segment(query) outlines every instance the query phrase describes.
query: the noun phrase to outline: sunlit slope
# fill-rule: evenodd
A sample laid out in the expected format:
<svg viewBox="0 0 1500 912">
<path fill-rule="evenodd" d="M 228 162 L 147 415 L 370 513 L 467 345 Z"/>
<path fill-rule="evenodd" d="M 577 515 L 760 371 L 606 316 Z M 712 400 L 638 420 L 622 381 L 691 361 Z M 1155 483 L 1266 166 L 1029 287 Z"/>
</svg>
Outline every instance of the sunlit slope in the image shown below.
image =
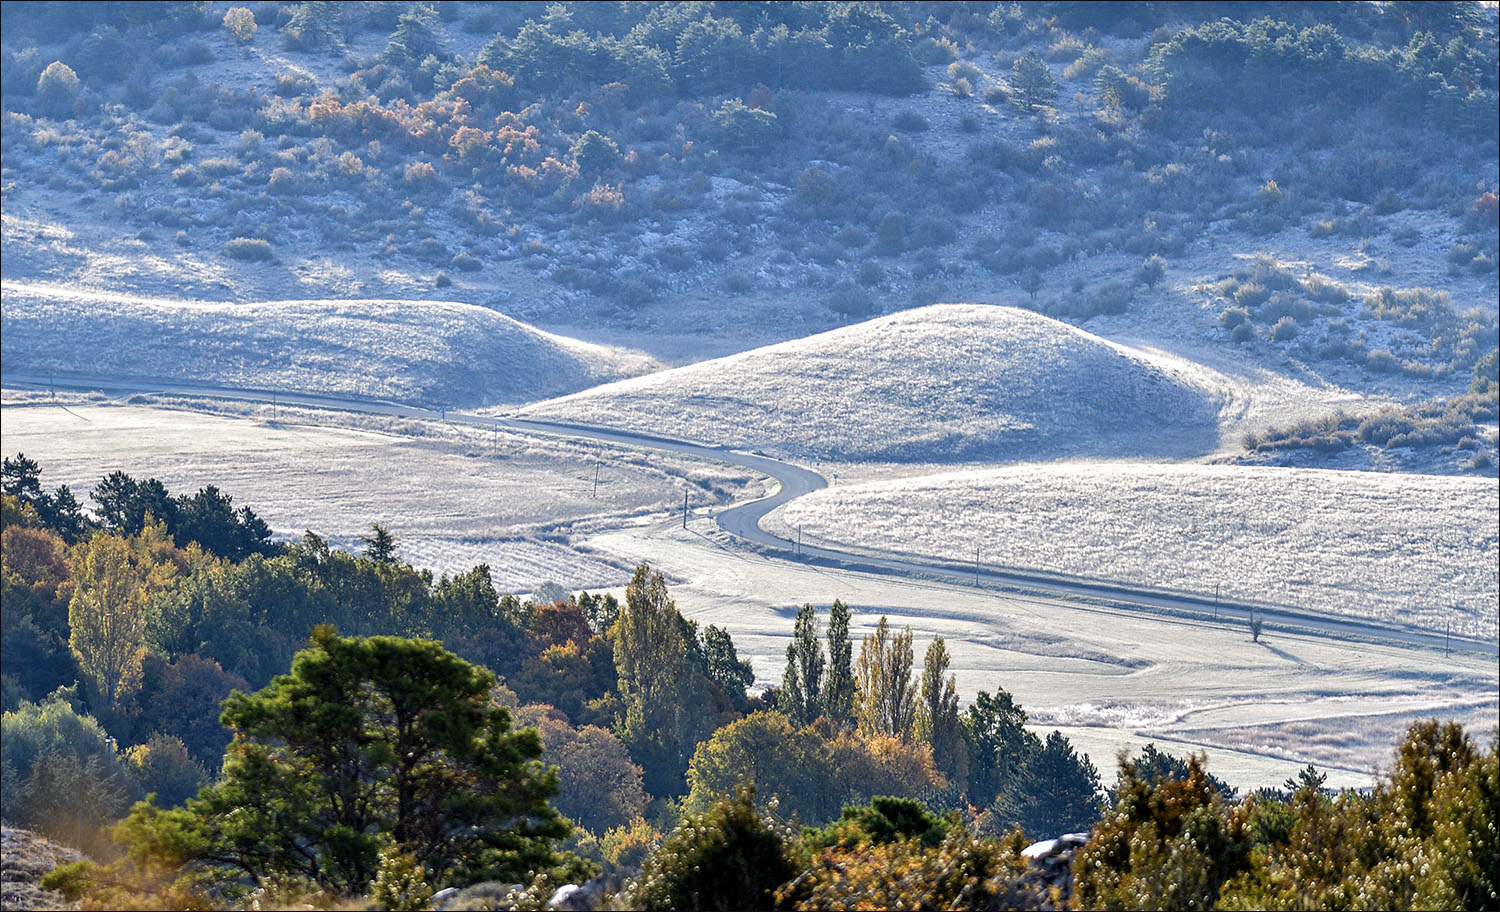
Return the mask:
<svg viewBox="0 0 1500 912">
<path fill-rule="evenodd" d="M 920 478 L 844 486 L 814 493 L 789 504 L 781 520 L 806 535 L 862 546 L 972 562 L 977 552 L 984 563 L 1212 595 L 1218 589 L 1228 600 L 1272 603 L 1407 624 L 1493 638 L 1500 595 L 1496 524 L 1500 499 L 1493 479 L 1463 477 L 1237 466 L 1069 463 L 956 472 Z"/>
<path fill-rule="evenodd" d="M 611 384 L 527 409 L 535 417 L 628 428 L 806 458 L 903 461 L 1028 460 L 1083 456 L 1189 456 L 1213 450 L 1217 441 L 1217 397 L 1180 371 L 1052 319 L 1014 308 L 972 305 L 935 305 L 744 353 Z"/>
<path fill-rule="evenodd" d="M 245 303 L 205 303 L 143 298 L 6 282 L 0 300 L 0 332 L 5 373 L 60 371 L 93 375 L 184 381 L 374 397 L 435 406 L 476 406 L 533 401 L 660 368 L 645 354 L 551 335 L 486 308 L 449 302 L 370 300 L 322 300 Z"/>
</svg>

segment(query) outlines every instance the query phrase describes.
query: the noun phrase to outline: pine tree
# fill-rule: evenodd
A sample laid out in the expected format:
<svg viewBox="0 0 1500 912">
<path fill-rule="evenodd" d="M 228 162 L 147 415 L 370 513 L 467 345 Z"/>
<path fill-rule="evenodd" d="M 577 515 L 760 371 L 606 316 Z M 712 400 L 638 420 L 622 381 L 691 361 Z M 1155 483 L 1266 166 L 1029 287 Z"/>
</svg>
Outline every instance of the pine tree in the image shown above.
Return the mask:
<svg viewBox="0 0 1500 912">
<path fill-rule="evenodd" d="M 374 521 L 371 525 L 371 531 L 369 535 L 361 536 L 360 540 L 366 545 L 364 555 L 378 564 L 386 564 L 395 561 L 396 543 L 396 538 L 387 525 Z"/>
<path fill-rule="evenodd" d="M 1028 757 L 1015 779 L 998 798 L 994 805 L 995 821 L 1002 832 L 1018 825 L 1029 835 L 1037 839 L 1090 829 L 1098 819 L 1103 807 L 1097 770 L 1087 755 L 1078 755 L 1067 738 L 1058 731 L 1053 731 L 1040 749 Z"/>
<path fill-rule="evenodd" d="M 1031 111 L 1039 107 L 1050 105 L 1056 99 L 1057 91 L 1055 79 L 1045 62 L 1034 52 L 1029 51 L 1014 61 L 1011 83 L 1022 110 Z"/>
<path fill-rule="evenodd" d="M 449 653 L 436 642 L 385 637 L 339 637 L 327 626 L 315 630 L 309 648 L 298 654 L 290 671 L 253 696 L 235 692 L 225 703 L 224 723 L 237 734 L 226 755 L 221 780 L 185 809 L 211 839 L 206 856 L 261 878 L 278 875 L 307 878 L 341 893 L 362 894 L 379 872 L 381 847 L 390 839 L 436 879 L 463 884 L 489 879 L 517 880 L 562 862 L 552 845 L 571 828 L 547 801 L 557 790 L 556 772 L 538 765 L 543 748 L 535 730 L 512 731 L 509 712 L 491 703 L 494 675 Z"/>
<path fill-rule="evenodd" d="M 969 802 L 978 806 L 988 805 L 1011 784 L 1030 755 L 1041 747 L 1037 737 L 1025 729 L 1026 713 L 1003 688 L 992 694 L 981 691 L 963 715 L 961 721 L 963 736 L 968 749 L 969 771 Z"/>
</svg>

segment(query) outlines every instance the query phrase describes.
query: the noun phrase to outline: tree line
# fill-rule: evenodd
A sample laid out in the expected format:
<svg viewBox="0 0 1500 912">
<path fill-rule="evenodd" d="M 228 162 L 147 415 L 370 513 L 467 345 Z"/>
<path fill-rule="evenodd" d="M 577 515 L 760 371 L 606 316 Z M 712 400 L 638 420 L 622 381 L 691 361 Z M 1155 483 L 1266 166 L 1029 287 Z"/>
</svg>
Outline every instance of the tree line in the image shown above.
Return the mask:
<svg viewBox="0 0 1500 912">
<path fill-rule="evenodd" d="M 87 904 L 232 905 L 367 894 L 390 907 L 444 884 L 527 883 L 533 890 L 603 871 L 626 877 L 625 907 L 726 907 L 884 905 L 920 897 L 949 906 L 1042 902 L 1020 851 L 1025 837 L 1092 830 L 1099 874 L 1077 881 L 1082 905 L 1199 903 L 1230 889 L 1268 903 L 1290 901 L 1283 882 L 1313 883 L 1299 846 L 1321 838 L 1302 817 L 1362 833 L 1358 859 L 1419 850 L 1436 859 L 1466 838 L 1485 851 L 1474 815 L 1494 806 L 1487 754 L 1450 729 L 1425 730 L 1399 762 L 1414 766 L 1397 809 L 1426 808 L 1418 829 L 1388 831 L 1363 822 L 1394 812 L 1359 796 L 1329 797 L 1310 768 L 1303 783 L 1239 800 L 1195 758 L 1184 760 L 1150 748 L 1123 764 L 1112 791 L 1060 733 L 1031 733 L 1024 709 L 1003 689 L 961 705 L 946 643 L 934 637 L 917 668 L 914 632 L 881 618 L 860 638 L 850 606 L 801 607 L 793 623 L 780 685 L 751 694 L 754 673 L 724 630 L 685 619 L 659 570 L 638 566 L 622 598 L 551 591 L 528 600 L 496 594 L 485 567 L 438 579 L 401 561 L 396 536 L 375 524 L 360 556 L 333 549 L 315 535 L 235 559 L 174 538 L 149 509 L 136 532 L 96 525 L 72 545 L 36 510 L 40 473 L 8 459 L 3 511 L 4 793 L 7 820 L 84 847 L 99 860 L 57 872 L 52 884 Z M 1415 876 L 1380 885 L 1395 908 L 1417 896 L 1482 896 L 1483 877 L 1456 883 Z M 1167 858 L 1136 850 L 1144 833 L 1175 847 Z M 945 882 L 935 872 L 952 869 L 969 880 Z"/>
</svg>

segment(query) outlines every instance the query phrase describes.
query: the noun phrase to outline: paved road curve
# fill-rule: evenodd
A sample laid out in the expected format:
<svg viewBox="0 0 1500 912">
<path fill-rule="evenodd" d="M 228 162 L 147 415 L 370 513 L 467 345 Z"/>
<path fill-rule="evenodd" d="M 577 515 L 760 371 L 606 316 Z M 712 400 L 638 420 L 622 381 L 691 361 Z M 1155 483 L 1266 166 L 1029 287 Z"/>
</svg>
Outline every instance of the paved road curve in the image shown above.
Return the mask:
<svg viewBox="0 0 1500 912">
<path fill-rule="evenodd" d="M 1342 639 L 1385 640 L 1413 646 L 1500 655 L 1500 642 L 1434 633 L 1425 629 L 1301 611 L 1283 606 L 1220 602 L 1211 598 L 1154 591 L 1101 580 L 1065 579 L 1032 572 L 891 553 L 802 544 L 771 535 L 759 525 L 769 512 L 796 498 L 827 486 L 825 478 L 811 470 L 761 455 L 641 433 L 565 423 L 478 415 L 373 400 L 184 383 L 164 383 L 71 375 L 54 377 L 20 373 L 3 375 L 4 384 L 18 387 L 99 390 L 110 392 L 175 394 L 302 405 L 383 415 L 433 419 L 658 450 L 737 466 L 771 477 L 779 483 L 779 490 L 770 496 L 727 508 L 715 516 L 721 529 L 780 559 L 839 567 L 855 571 L 911 575 L 976 586 L 1021 589 L 1057 597 L 1095 600 L 1143 610 L 1245 622 L 1254 614 L 1271 626 Z"/>
</svg>

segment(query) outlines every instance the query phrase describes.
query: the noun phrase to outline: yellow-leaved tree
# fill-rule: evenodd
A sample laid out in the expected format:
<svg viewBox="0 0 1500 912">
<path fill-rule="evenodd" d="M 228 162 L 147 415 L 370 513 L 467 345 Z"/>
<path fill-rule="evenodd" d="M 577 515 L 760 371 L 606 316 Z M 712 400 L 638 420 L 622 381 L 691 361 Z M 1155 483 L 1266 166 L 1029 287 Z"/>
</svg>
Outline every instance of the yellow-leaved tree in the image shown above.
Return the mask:
<svg viewBox="0 0 1500 912">
<path fill-rule="evenodd" d="M 175 562 L 162 558 L 174 551 L 162 523 L 152 523 L 131 540 L 101 533 L 74 548 L 72 574 L 75 589 L 69 605 L 69 646 L 90 686 L 106 708 L 112 709 L 139 686 L 145 647 L 146 621 L 145 606 L 151 595 L 168 585 L 179 571 Z"/>
</svg>

